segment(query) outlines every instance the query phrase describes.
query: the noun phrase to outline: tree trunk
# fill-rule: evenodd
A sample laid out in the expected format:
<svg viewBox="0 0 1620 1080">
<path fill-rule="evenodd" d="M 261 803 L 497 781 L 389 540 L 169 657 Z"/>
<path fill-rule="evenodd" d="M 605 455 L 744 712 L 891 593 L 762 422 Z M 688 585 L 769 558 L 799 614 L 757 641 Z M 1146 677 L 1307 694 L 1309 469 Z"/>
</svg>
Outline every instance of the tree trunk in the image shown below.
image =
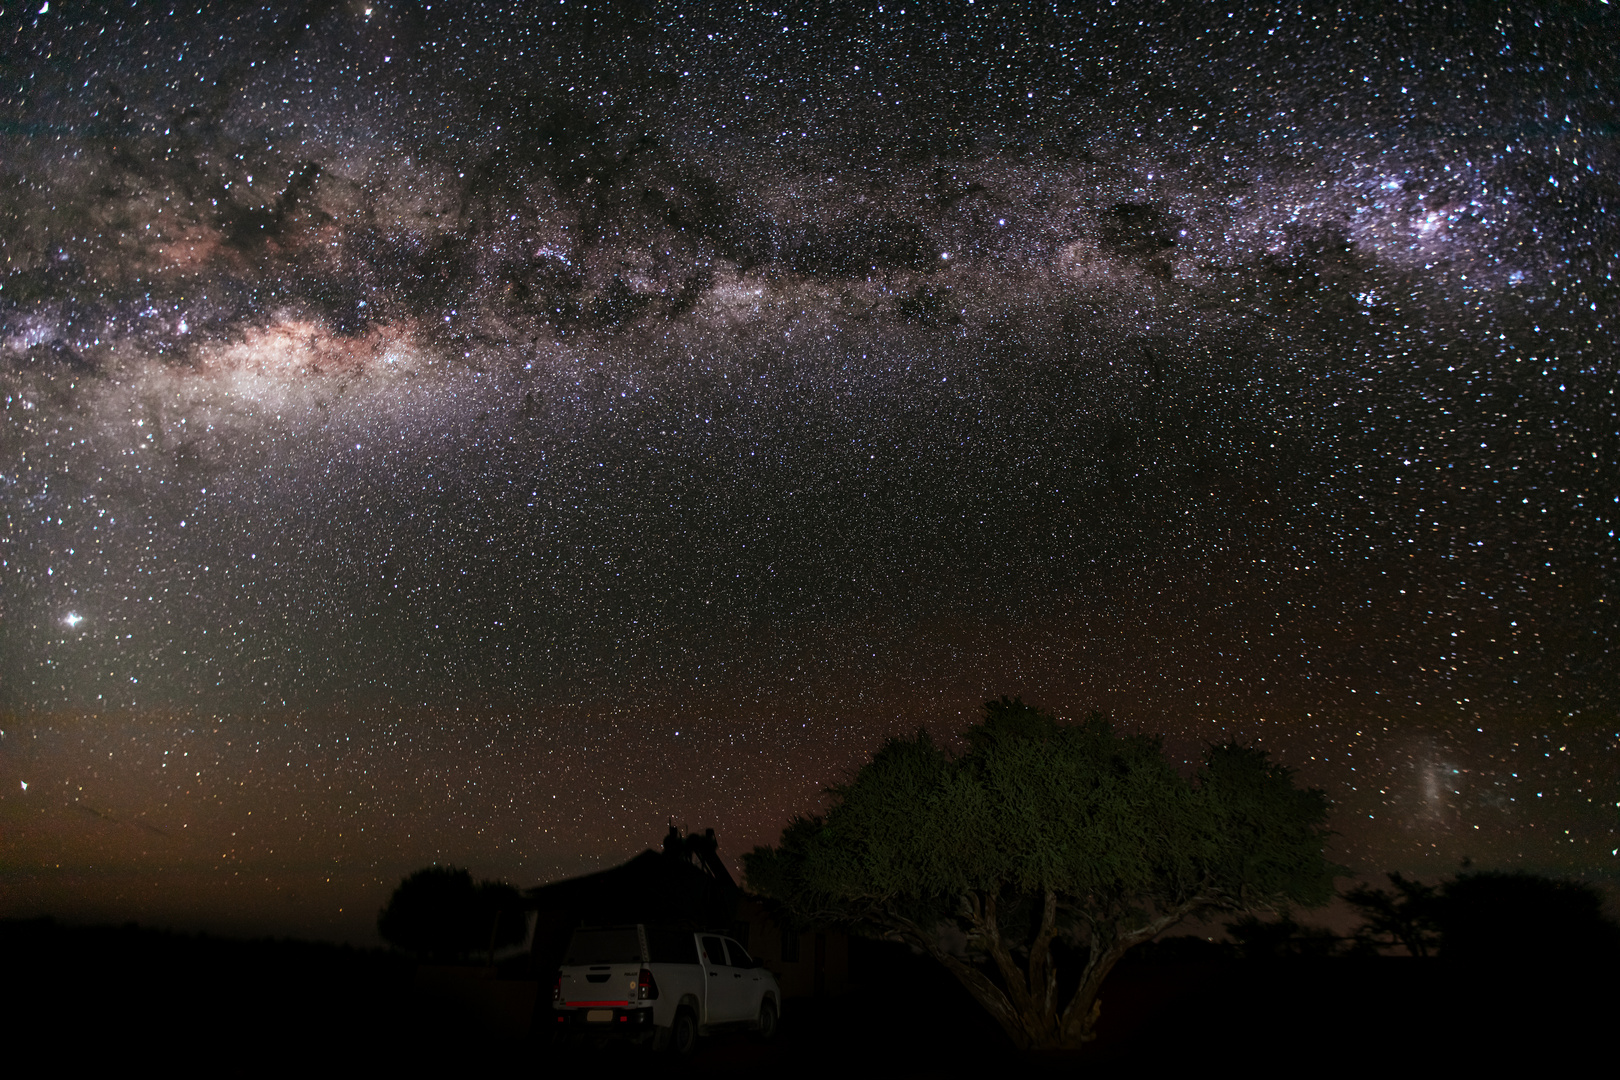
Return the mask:
<svg viewBox="0 0 1620 1080">
<path fill-rule="evenodd" d="M 1193 905 L 1176 910 L 1105 945 L 1096 939 L 1076 988 L 1066 1004 L 1059 1001 L 1056 990 L 1057 974 L 1050 952 L 1055 927 L 1056 897 L 1049 892 L 1044 898 L 1041 925 L 1032 944 L 1027 970 L 1020 970 L 1001 936 L 997 916 L 997 898 L 989 893 L 964 898 L 964 914 L 972 924 L 1002 979 L 1002 986 L 969 962 L 946 951 L 934 934 L 906 921 L 897 926 L 901 936 L 924 949 L 946 968 L 993 1018 L 1020 1050 L 1078 1049 L 1095 1038 L 1102 1002 L 1099 994 L 1108 975 L 1130 947 L 1152 938 L 1182 920 Z"/>
<path fill-rule="evenodd" d="M 1101 1006 L 1100 991 L 1106 978 L 1125 951 L 1125 947 L 1118 947 L 1099 956 L 1094 955 L 1089 959 L 1078 986 L 1060 1020 L 1060 1041 L 1062 1045 L 1077 1047 L 1095 1039 Z"/>
<path fill-rule="evenodd" d="M 1057 972 L 1049 954 L 1056 899 L 1046 905 L 1037 942 L 1041 949 L 1032 949 L 1027 973 L 1020 970 L 1000 936 L 995 920 L 997 906 L 993 897 L 973 898 L 971 920 L 979 931 L 1002 979 L 1002 986 L 974 965 L 944 950 L 935 936 L 907 923 L 901 935 L 924 949 L 948 970 L 1001 1027 L 1019 1050 L 1077 1049 L 1091 1039 L 1100 1008 L 1097 992 L 1117 957 L 1110 960 L 1094 978 L 1088 978 L 1097 964 L 1089 964 L 1079 992 L 1088 994 L 1081 1024 L 1067 1024 L 1079 995 L 1071 999 L 1068 1009 L 1060 1008 L 1056 992 Z"/>
<path fill-rule="evenodd" d="M 920 942 L 959 982 L 997 1022 L 1013 1043 L 1022 1051 L 1038 1047 L 1031 1040 L 1024 1018 L 1001 988 L 981 972 L 961 959 L 939 949 L 930 941 Z"/>
<path fill-rule="evenodd" d="M 1095 1027 L 1100 1015 L 1101 1000 L 1099 994 L 1103 980 L 1118 958 L 1099 966 L 1095 976 L 1089 970 L 1066 1009 L 1059 1010 L 1056 1000 L 1026 998 L 1023 1008 L 1015 1003 L 1010 995 L 976 968 L 930 944 L 924 944 L 929 952 L 946 967 L 999 1024 L 1019 1050 L 1078 1049 L 1095 1038 Z"/>
</svg>

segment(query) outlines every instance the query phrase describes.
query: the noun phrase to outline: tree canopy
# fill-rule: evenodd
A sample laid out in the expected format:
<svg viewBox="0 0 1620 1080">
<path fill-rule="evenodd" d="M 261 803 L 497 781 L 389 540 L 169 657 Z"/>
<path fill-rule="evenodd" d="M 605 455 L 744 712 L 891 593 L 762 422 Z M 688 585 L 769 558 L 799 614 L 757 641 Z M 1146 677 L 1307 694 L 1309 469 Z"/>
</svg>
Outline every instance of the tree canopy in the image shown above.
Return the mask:
<svg viewBox="0 0 1620 1080">
<path fill-rule="evenodd" d="M 833 789 L 834 803 L 824 817 L 799 817 L 784 830 L 778 846 L 757 848 L 744 859 L 749 887 L 779 904 L 796 920 L 840 924 L 906 941 L 930 953 L 959 979 L 1021 1048 L 1076 1047 L 1093 1036 L 1103 979 L 1127 949 L 1198 913 L 1324 904 L 1333 894 L 1334 868 L 1323 859 L 1328 801 L 1319 790 L 1303 790 L 1262 752 L 1234 744 L 1211 747 L 1193 779 L 1178 774 L 1155 737 L 1118 734 L 1100 715 L 1069 726 L 1014 698 L 987 703 L 984 720 L 966 731 L 967 750 L 953 756 L 922 732 L 912 739 L 893 739 L 845 786 Z M 1060 941 L 1080 971 L 1059 980 Z"/>
</svg>

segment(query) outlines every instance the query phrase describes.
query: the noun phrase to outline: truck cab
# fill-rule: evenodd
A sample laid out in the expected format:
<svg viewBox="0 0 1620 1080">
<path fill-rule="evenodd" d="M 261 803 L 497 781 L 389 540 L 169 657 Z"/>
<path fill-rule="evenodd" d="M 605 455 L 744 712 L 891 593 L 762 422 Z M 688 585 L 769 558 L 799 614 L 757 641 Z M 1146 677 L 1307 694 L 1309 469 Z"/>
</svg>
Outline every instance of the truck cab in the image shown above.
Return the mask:
<svg viewBox="0 0 1620 1080">
<path fill-rule="evenodd" d="M 694 1049 L 699 1036 L 725 1030 L 751 1030 L 768 1039 L 775 1034 L 782 994 L 774 976 L 739 943 L 720 931 L 630 924 L 577 929 L 568 941 L 553 990 L 552 1026 L 559 1035 L 627 1039 L 686 1054 Z"/>
</svg>

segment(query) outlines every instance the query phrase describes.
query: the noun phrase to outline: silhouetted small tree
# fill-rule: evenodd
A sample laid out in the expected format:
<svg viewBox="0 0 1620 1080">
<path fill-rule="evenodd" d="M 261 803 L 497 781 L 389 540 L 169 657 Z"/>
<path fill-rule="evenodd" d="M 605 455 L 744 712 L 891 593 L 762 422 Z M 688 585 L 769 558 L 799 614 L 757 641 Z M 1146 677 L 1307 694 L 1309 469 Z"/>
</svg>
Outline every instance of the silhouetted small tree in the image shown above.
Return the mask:
<svg viewBox="0 0 1620 1080">
<path fill-rule="evenodd" d="M 1328 801 L 1320 791 L 1297 788 L 1288 770 L 1270 763 L 1263 752 L 1232 744 L 1212 747 L 1194 780 L 1178 775 L 1154 737 L 1118 735 L 1100 716 L 1066 726 L 1020 700 L 987 703 L 984 721 L 965 732 L 968 750 L 953 757 L 926 735 L 890 741 L 836 796 L 825 818 L 798 818 L 786 828 L 777 847 L 759 847 L 744 858 L 748 885 L 805 921 L 843 924 L 904 941 L 926 951 L 951 972 L 1021 1048 L 1075 1047 L 1094 1037 L 1103 980 L 1127 950 L 1195 914 L 1326 903 L 1335 871 L 1323 858 Z M 1072 955 L 1079 970 L 1059 982 L 1058 961 Z"/>
<path fill-rule="evenodd" d="M 446 963 L 464 959 L 474 954 L 521 942 L 527 932 L 521 894 L 509 884 L 487 881 L 475 885 L 468 871 L 452 867 L 427 867 L 404 878 L 378 916 L 378 931 L 384 940 L 427 961 Z"/>
<path fill-rule="evenodd" d="M 1404 946 L 1412 956 L 1425 957 L 1438 941 L 1439 894 L 1437 888 L 1404 877 L 1398 871 L 1386 875 L 1394 890 L 1375 889 L 1362 885 L 1345 892 L 1344 897 L 1363 918 L 1363 926 L 1358 932 L 1358 938 L 1375 946 Z"/>
</svg>

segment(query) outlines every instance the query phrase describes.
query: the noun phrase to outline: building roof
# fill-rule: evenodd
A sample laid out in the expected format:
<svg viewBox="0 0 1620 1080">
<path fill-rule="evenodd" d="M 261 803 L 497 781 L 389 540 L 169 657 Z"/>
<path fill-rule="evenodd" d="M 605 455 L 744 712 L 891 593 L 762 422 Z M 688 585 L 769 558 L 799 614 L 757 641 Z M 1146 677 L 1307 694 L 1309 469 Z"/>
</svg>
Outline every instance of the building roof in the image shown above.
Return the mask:
<svg viewBox="0 0 1620 1080">
<path fill-rule="evenodd" d="M 627 923 L 679 923 L 703 926 L 725 926 L 733 920 L 740 891 L 718 856 L 713 829 L 702 835 L 684 835 L 672 827 L 660 851 L 647 850 L 625 863 L 609 869 L 529 889 L 525 893 L 529 908 L 563 915 L 571 922 L 602 924 Z"/>
</svg>

